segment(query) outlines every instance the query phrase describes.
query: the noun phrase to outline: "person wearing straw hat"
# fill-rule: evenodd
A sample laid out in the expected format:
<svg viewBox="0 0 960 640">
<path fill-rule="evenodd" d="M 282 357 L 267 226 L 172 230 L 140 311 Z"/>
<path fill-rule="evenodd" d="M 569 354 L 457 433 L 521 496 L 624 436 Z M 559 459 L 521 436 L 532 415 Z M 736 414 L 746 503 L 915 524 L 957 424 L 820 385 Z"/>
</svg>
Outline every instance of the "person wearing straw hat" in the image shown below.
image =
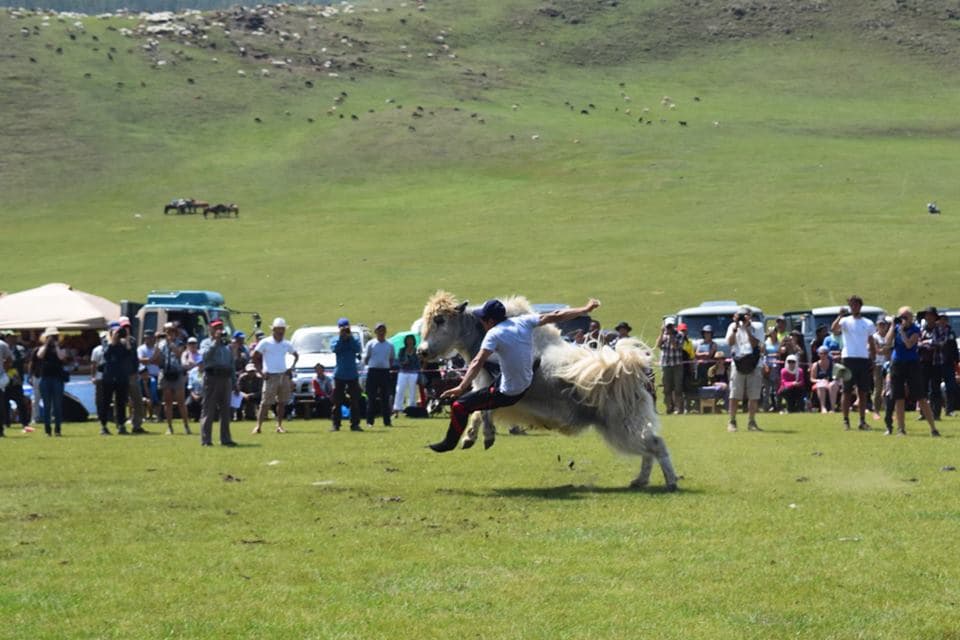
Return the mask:
<svg viewBox="0 0 960 640">
<path fill-rule="evenodd" d="M 44 407 L 43 415 L 45 432 L 47 436 L 51 436 L 51 414 L 53 414 L 54 430 L 55 435 L 59 437 L 61 433 L 62 413 L 62 406 L 64 390 L 64 371 L 63 366 L 67 359 L 67 354 L 59 342 L 59 330 L 55 327 L 48 327 L 41 336 L 41 345 L 37 354 L 41 364 L 40 373 L 40 394 Z"/>
</svg>

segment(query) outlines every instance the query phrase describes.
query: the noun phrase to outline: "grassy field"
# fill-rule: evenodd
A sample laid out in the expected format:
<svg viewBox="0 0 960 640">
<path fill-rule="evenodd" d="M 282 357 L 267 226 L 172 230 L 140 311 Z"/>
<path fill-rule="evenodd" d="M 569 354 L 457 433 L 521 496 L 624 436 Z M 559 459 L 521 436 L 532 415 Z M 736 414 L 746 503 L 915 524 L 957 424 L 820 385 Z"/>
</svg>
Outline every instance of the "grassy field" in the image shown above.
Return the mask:
<svg viewBox="0 0 960 640">
<path fill-rule="evenodd" d="M 599 316 L 607 325 L 626 318 L 649 333 L 661 315 L 704 299 L 735 298 L 771 311 L 837 302 L 854 290 L 881 306 L 955 304 L 960 295 L 954 279 L 933 277 L 921 256 L 949 254 L 958 230 L 950 205 L 957 200 L 957 72 L 940 58 L 908 54 L 888 42 L 853 36 L 828 21 L 816 32 L 669 43 L 676 15 L 656 10 L 671 3 L 644 2 L 573 25 L 541 16 L 530 2 L 487 3 L 464 10 L 461 3 L 438 2 L 424 12 L 399 7 L 310 22 L 291 10 L 266 38 L 210 27 L 207 44 L 163 38 L 148 52 L 149 38 L 120 35 L 137 21 L 86 19 L 84 31 L 56 19 L 27 38 L 18 31 L 43 21 L 0 13 L 0 35 L 16 52 L 1 58 L 0 189 L 6 196 L 0 222 L 17 240 L 2 288 L 13 290 L 59 279 L 115 299 L 141 299 L 150 288 L 206 287 L 221 290 L 231 305 L 289 317 L 295 324 L 327 322 L 344 312 L 369 324 L 381 319 L 400 328 L 416 317 L 427 295 L 440 286 L 475 300 L 508 293 L 575 303 L 592 294 L 606 302 Z M 177 195 L 240 203 L 241 219 L 215 222 L 160 214 L 162 205 Z M 272 59 L 302 60 L 309 53 L 342 66 L 361 57 L 369 67 L 329 76 L 303 64 L 277 70 Z M 298 50 L 273 38 L 282 29 L 305 34 Z M 236 53 L 244 45 L 269 55 L 259 61 Z M 937 199 L 945 215 L 926 216 L 924 204 Z"/>
<path fill-rule="evenodd" d="M 951 638 L 960 624 L 955 554 L 957 473 L 941 470 L 957 463 L 955 420 L 944 424 L 945 439 L 930 439 L 919 426 L 906 438 L 840 431 L 836 417 L 767 416 L 767 433 L 726 434 L 722 417 L 687 416 L 664 419 L 683 490 L 664 494 L 659 472 L 650 491 L 625 490 L 638 464 L 611 454 L 594 435 L 573 439 L 549 434 L 501 437 L 494 448 L 438 456 L 420 447 L 444 431 L 442 420 L 400 421 L 398 427 L 359 434 L 328 432 L 326 421 L 292 422 L 290 435 L 248 436 L 249 423 L 234 425 L 240 449 L 201 449 L 193 437 L 99 438 L 93 425 L 67 425 L 63 440 L 13 434 L 4 441 L 0 515 L 3 525 L 0 638 L 114 637 L 493 638 L 616 638 L 651 635 L 664 638 Z"/>
<path fill-rule="evenodd" d="M 608 327 L 625 318 L 651 342 L 662 315 L 707 299 L 738 299 L 770 312 L 836 303 L 856 291 L 871 305 L 960 306 L 960 286 L 950 266 L 959 228 L 957 20 L 948 2 L 577 2 L 429 0 L 424 11 L 400 2 L 360 2 L 356 12 L 324 19 L 313 9 L 278 8 L 258 36 L 228 11 L 187 20 L 207 37 L 122 35 L 139 21 L 120 17 L 47 19 L 0 9 L 0 185 L 6 292 L 60 280 L 113 299 L 141 300 L 153 288 L 202 288 L 223 291 L 228 305 L 301 324 L 328 324 L 340 316 L 405 329 L 440 286 L 475 301 L 510 293 L 577 304 L 594 295 L 605 303 L 595 315 Z M 615 457 L 594 437 L 502 436 L 493 450 L 431 455 L 421 447 L 444 432 L 441 421 L 408 421 L 367 434 L 329 433 L 321 422 L 295 423 L 289 436 L 252 437 L 241 423 L 238 450 L 204 449 L 182 436 L 100 439 L 93 424 L 67 426 L 63 440 L 13 433 L 0 443 L 0 638 L 114 637 L 435 638 L 956 638 L 960 632 L 955 502 L 958 422 L 946 419 L 943 439 L 842 432 L 832 416 L 765 416 L 766 434 L 726 434 L 722 417 L 669 416 L 662 428 L 682 477 L 680 493 L 625 490 L 639 462 Z M 179 196 L 240 204 L 239 219 L 162 215 L 163 204 Z M 926 215 L 929 200 L 939 202 L 943 216 Z"/>
</svg>

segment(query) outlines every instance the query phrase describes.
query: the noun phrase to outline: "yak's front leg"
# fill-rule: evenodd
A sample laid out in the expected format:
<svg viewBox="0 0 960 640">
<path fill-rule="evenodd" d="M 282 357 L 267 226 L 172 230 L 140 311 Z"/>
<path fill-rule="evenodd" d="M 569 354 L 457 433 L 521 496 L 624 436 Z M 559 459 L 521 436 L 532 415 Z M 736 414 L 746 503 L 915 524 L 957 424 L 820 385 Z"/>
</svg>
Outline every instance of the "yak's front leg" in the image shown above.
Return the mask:
<svg viewBox="0 0 960 640">
<path fill-rule="evenodd" d="M 488 412 L 479 412 L 471 415 L 469 419 L 467 428 L 466 428 L 462 437 L 462 449 L 470 449 L 476 442 L 479 429 L 478 423 L 482 418 L 480 417 Z"/>
</svg>

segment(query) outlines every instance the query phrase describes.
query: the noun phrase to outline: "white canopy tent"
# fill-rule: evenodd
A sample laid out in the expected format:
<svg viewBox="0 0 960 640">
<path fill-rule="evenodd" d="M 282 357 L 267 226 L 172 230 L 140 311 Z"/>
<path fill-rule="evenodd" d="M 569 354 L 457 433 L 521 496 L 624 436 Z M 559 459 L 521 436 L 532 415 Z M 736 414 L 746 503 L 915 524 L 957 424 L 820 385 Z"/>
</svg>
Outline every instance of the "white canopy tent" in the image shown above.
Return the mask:
<svg viewBox="0 0 960 640">
<path fill-rule="evenodd" d="M 99 296 L 73 289 L 70 285 L 62 283 L 52 283 L 40 287 L 10 294 L 0 297 L 0 330 L 43 329 L 47 327 L 56 327 L 62 330 L 105 329 L 109 322 L 117 320 L 121 314 L 119 305 Z"/>
</svg>

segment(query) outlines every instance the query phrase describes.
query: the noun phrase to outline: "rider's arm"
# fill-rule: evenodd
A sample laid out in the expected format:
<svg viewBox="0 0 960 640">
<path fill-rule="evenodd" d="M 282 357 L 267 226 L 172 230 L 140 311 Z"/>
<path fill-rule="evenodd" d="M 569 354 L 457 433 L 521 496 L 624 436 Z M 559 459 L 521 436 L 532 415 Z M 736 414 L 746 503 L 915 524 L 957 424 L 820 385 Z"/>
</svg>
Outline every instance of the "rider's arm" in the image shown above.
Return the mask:
<svg viewBox="0 0 960 640">
<path fill-rule="evenodd" d="M 491 350 L 481 349 L 471 362 L 462 380 L 458 386 L 448 392 L 457 392 L 449 394 L 455 396 L 459 396 L 471 387 L 472 382 L 483 368 L 484 365 L 493 352 Z"/>
<path fill-rule="evenodd" d="M 600 302 L 595 299 L 590 299 L 586 305 L 578 308 L 558 310 L 540 315 L 539 325 L 562 322 L 576 318 L 586 314 L 600 306 Z"/>
</svg>

